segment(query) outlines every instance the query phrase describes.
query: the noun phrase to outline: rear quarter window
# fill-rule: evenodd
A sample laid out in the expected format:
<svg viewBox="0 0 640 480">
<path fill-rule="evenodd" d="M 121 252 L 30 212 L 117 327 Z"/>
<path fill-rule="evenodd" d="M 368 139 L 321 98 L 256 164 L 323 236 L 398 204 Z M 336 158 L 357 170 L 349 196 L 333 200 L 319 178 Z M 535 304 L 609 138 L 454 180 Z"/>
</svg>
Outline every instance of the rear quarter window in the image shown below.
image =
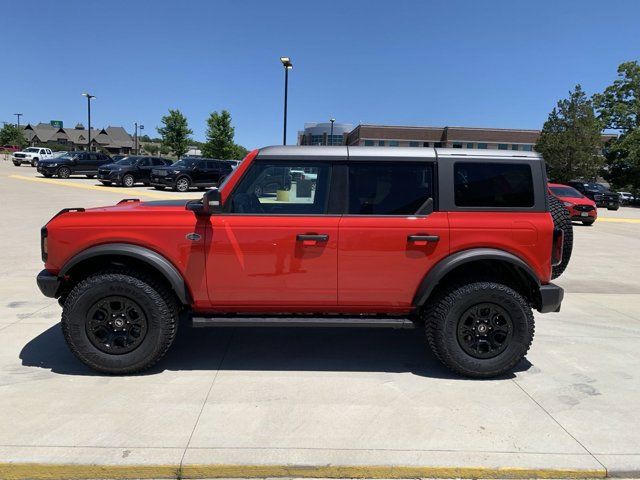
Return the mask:
<svg viewBox="0 0 640 480">
<path fill-rule="evenodd" d="M 517 207 L 525 208 L 534 206 L 534 192 L 531 168 L 528 164 L 459 162 L 454 165 L 454 176 L 455 204 L 459 207 L 492 207 L 496 208 Z"/>
</svg>

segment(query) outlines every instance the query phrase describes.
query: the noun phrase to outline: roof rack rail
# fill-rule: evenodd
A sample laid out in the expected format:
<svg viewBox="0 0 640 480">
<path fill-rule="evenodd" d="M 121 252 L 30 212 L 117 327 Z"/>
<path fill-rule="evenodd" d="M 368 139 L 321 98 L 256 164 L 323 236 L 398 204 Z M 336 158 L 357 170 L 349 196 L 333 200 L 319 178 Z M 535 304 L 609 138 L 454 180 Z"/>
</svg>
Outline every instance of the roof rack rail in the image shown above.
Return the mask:
<svg viewBox="0 0 640 480">
<path fill-rule="evenodd" d="M 117 205 L 125 203 L 140 202 L 140 199 L 138 198 L 126 198 L 128 199 L 123 199 L 117 203 L 119 204 Z"/>
<path fill-rule="evenodd" d="M 84 208 L 80 207 L 76 208 L 64 208 L 61 210 L 56 214 L 54 216 L 52 219 L 65 213 L 72 212 L 84 212 L 85 210 Z"/>
</svg>

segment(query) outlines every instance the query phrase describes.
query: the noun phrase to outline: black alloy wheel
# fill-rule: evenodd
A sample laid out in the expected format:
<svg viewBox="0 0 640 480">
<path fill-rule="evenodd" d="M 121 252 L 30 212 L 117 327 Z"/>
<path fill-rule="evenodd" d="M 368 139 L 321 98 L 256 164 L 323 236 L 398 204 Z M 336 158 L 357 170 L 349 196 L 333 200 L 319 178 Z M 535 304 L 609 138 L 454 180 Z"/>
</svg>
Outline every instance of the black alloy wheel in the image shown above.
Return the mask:
<svg viewBox="0 0 640 480">
<path fill-rule="evenodd" d="M 96 348 L 108 354 L 124 354 L 135 350 L 143 341 L 148 329 L 147 319 L 141 307 L 135 301 L 123 296 L 112 296 L 101 299 L 89 309 L 86 325 L 86 332 L 89 339 Z"/>
<path fill-rule="evenodd" d="M 69 178 L 71 174 L 71 170 L 67 167 L 60 167 L 57 172 L 58 177 L 61 178 L 65 179 Z"/>
<path fill-rule="evenodd" d="M 505 309 L 496 304 L 490 303 L 479 303 L 467 309 L 459 319 L 457 330 L 457 337 L 461 348 L 469 355 L 475 358 L 482 359 L 494 358 L 506 349 L 513 334 L 513 324 L 510 316 Z"/>
</svg>

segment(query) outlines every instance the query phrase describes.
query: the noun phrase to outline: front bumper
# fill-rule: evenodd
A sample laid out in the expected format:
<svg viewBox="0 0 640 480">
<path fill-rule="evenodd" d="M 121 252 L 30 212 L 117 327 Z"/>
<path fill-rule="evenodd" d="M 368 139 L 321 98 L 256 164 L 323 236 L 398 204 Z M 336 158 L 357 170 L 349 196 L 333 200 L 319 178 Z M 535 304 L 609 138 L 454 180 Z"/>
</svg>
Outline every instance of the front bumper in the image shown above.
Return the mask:
<svg viewBox="0 0 640 480">
<path fill-rule="evenodd" d="M 152 175 L 150 178 L 150 183 L 152 186 L 156 186 L 173 187 L 175 182 L 175 178 L 171 176 L 162 176 Z"/>
<path fill-rule="evenodd" d="M 53 167 L 46 164 L 43 164 L 39 163 L 37 167 L 37 171 L 44 174 L 44 173 L 53 175 L 57 172 L 58 166 Z"/>
<path fill-rule="evenodd" d="M 101 180 L 113 182 L 119 182 L 120 180 L 120 176 L 118 171 L 116 171 L 102 172 L 98 171 L 97 178 L 99 180 Z"/>
<path fill-rule="evenodd" d="M 541 313 L 559 312 L 564 295 L 564 290 L 560 287 L 552 283 L 541 286 L 539 290 L 540 294 L 540 304 L 537 310 Z"/>
<path fill-rule="evenodd" d="M 46 297 L 55 298 L 58 291 L 60 287 L 61 281 L 59 277 L 50 273 L 46 270 L 42 270 L 37 276 L 37 284 L 40 290 Z"/>
<path fill-rule="evenodd" d="M 13 162 L 26 163 L 31 164 L 32 160 L 32 158 L 17 158 L 13 156 L 11 158 Z"/>
</svg>

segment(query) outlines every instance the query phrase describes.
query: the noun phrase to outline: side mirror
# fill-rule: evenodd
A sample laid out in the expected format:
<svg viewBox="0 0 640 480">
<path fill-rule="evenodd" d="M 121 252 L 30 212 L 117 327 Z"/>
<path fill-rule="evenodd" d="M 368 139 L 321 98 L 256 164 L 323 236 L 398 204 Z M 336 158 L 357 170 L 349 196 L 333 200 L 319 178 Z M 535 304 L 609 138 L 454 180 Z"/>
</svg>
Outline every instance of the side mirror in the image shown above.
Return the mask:
<svg viewBox="0 0 640 480">
<path fill-rule="evenodd" d="M 222 201 L 220 192 L 216 187 L 205 192 L 201 200 L 194 200 L 187 203 L 185 208 L 199 215 L 210 215 L 222 212 Z"/>
</svg>

